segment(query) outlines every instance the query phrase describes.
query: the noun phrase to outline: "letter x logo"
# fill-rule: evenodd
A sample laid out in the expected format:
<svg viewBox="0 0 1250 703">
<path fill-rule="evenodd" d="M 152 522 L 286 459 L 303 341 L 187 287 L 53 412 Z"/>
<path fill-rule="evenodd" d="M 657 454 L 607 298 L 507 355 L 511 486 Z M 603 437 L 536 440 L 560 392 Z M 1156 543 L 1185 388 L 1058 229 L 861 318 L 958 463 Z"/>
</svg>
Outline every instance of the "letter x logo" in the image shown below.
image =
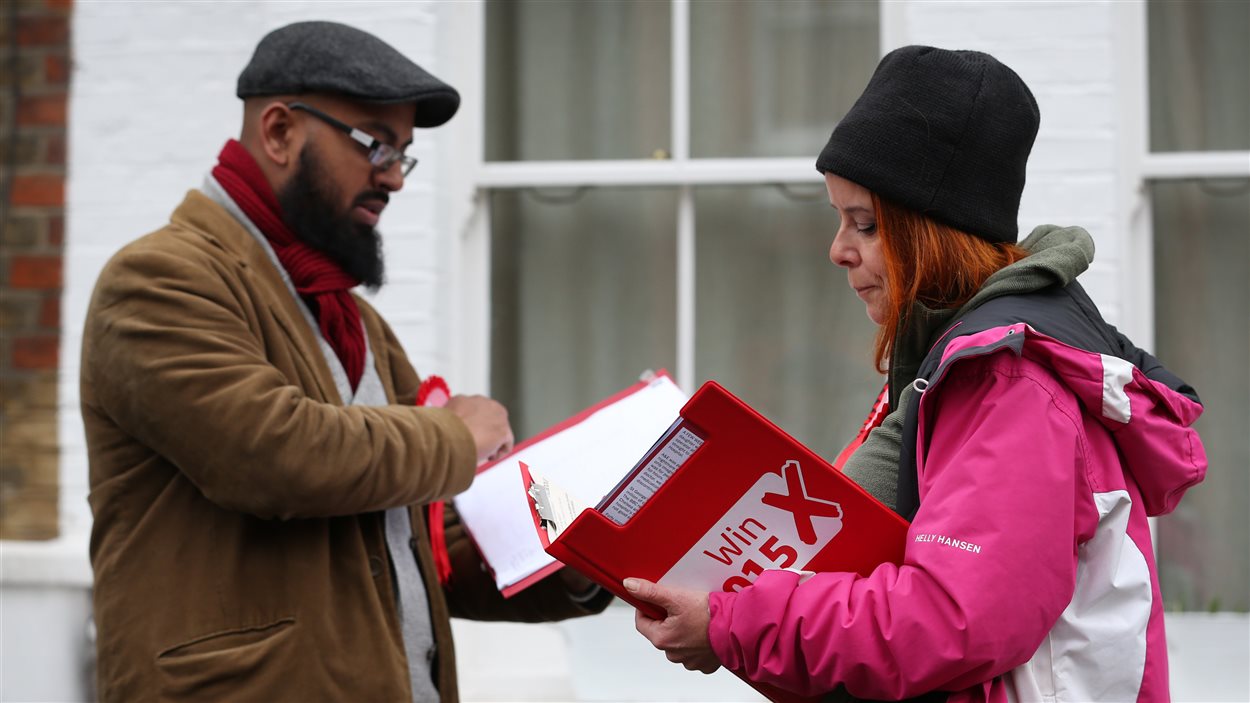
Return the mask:
<svg viewBox="0 0 1250 703">
<path fill-rule="evenodd" d="M 792 513 L 799 538 L 807 545 L 815 544 L 817 537 L 812 521 L 812 517 L 827 517 L 842 518 L 843 514 L 839 504 L 834 502 L 812 497 L 807 494 L 800 466 L 796 460 L 788 460 L 782 468 L 782 474 L 786 482 L 788 496 L 775 493 L 765 493 L 761 500 L 766 504 Z"/>
</svg>

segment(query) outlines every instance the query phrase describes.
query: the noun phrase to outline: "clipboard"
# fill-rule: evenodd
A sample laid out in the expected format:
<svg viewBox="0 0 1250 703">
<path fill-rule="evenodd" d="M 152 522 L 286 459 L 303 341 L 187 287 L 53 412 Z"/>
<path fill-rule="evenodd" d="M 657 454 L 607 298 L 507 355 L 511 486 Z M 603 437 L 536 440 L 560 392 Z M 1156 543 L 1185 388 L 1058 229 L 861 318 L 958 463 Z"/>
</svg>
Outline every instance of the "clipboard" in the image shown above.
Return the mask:
<svg viewBox="0 0 1250 703">
<path fill-rule="evenodd" d="M 560 561 L 574 567 L 646 613 L 658 615 L 647 603 L 635 603 L 619 583 L 626 577 L 637 576 L 668 585 L 707 590 L 738 590 L 765 569 L 782 568 L 804 571 L 850 571 L 866 575 L 883 562 L 901 563 L 908 522 L 864 491 L 861 487 L 714 381 L 708 381 L 690 398 L 673 424 L 596 507 L 581 510 L 569 524 L 546 529 L 533 495 L 529 498 L 533 521 L 546 550 Z M 529 494 L 542 467 L 522 467 L 522 482 Z"/>
<path fill-rule="evenodd" d="M 549 463 L 552 474 L 570 482 L 567 488 L 587 502 L 593 502 L 610 489 L 689 398 L 664 370 L 646 373 L 640 381 L 518 444 L 508 456 L 480 466 L 471 488 L 455 497 L 456 509 L 487 564 L 503 597 L 510 597 L 558 570 L 562 565 L 546 552 L 532 527 L 530 506 L 516 465 L 522 461 Z"/>
<path fill-rule="evenodd" d="M 806 447 L 714 381 L 708 381 L 688 400 L 677 418 L 618 484 L 594 507 L 575 509 L 541 473 L 541 467 L 521 464 L 521 480 L 529 496 L 533 522 L 546 551 L 655 619 L 665 616 L 656 606 L 635 599 L 621 585 L 625 577 L 641 577 L 665 585 L 708 591 L 736 591 L 750 584 L 764 570 L 780 568 L 802 572 L 843 571 L 867 575 L 882 563 L 902 561 L 909 523 Z M 772 700 L 805 700 L 774 688 L 748 681 Z"/>
</svg>

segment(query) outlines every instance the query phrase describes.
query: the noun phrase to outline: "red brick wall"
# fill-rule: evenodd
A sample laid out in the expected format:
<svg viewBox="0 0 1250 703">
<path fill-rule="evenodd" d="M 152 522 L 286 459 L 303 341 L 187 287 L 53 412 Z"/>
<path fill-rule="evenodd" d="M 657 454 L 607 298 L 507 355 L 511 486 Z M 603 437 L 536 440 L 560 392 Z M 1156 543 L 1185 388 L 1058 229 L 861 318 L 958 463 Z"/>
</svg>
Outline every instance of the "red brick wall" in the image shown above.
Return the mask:
<svg viewBox="0 0 1250 703">
<path fill-rule="evenodd" d="M 0 539 L 48 539 L 58 534 L 58 505 L 57 377 L 59 348 L 66 162 L 66 125 L 70 68 L 70 29 L 72 0 L 0 0 L 0 197 L 4 197 L 0 236 Z"/>
</svg>

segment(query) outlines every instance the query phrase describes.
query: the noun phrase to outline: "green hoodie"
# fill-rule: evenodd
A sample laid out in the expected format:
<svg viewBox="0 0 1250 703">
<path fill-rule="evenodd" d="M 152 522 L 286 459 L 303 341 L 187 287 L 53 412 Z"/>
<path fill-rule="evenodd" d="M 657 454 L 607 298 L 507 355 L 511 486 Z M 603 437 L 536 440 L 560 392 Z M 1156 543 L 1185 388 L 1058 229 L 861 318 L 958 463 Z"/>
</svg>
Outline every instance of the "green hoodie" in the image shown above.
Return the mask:
<svg viewBox="0 0 1250 703">
<path fill-rule="evenodd" d="M 1036 291 L 1054 285 L 1065 286 L 1086 270 L 1093 260 L 1094 248 L 1092 237 L 1083 228 L 1043 225 L 1035 228 L 1020 244 L 1030 255 L 990 276 L 972 299 L 958 310 L 948 309 L 934 310 L 918 304 L 913 309 L 907 326 L 897 331 L 892 350 L 888 378 L 892 411 L 845 463 L 843 472 L 892 509 L 897 507 L 897 483 L 902 429 L 908 404 L 914 400 L 916 392 L 912 385 L 921 362 L 936 341 L 935 337 L 952 321 L 993 298 Z"/>
</svg>

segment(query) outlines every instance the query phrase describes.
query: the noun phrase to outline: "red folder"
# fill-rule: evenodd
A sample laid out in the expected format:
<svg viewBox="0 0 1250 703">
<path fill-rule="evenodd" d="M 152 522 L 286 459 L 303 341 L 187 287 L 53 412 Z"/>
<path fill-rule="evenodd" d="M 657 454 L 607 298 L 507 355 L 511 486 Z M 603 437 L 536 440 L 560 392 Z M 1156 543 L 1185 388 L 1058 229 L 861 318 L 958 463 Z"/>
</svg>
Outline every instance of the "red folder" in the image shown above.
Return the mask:
<svg viewBox="0 0 1250 703">
<path fill-rule="evenodd" d="M 654 618 L 665 616 L 656 606 L 636 600 L 621 586 L 624 577 L 640 577 L 667 585 L 710 591 L 736 591 L 752 582 L 762 570 L 783 568 L 804 571 L 848 571 L 866 575 L 883 562 L 901 563 L 908 523 L 828 463 L 715 382 L 708 381 L 688 400 L 676 422 L 596 508 L 584 510 L 552 541 L 531 497 L 535 526 L 547 552 Z M 798 700 L 795 696 L 748 681 L 772 700 Z M 520 464 L 527 493 L 534 481 L 528 466 Z"/>
</svg>

